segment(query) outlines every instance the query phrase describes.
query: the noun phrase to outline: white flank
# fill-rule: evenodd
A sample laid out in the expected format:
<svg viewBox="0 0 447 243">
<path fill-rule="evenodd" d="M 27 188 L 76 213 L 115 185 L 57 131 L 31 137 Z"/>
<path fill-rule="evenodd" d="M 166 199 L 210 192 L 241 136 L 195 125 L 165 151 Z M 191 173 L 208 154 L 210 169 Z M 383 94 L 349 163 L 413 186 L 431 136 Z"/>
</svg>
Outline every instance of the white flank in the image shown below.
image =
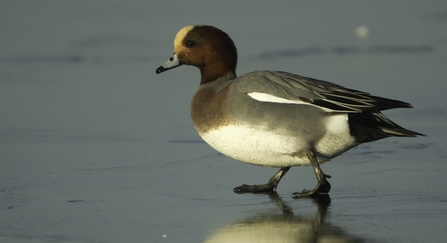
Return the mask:
<svg viewBox="0 0 447 243">
<path fill-rule="evenodd" d="M 309 149 L 313 149 L 317 151 L 317 158 L 321 164 L 327 161 L 354 146 L 354 140 L 349 133 L 349 127 L 346 114 L 341 114 L 328 117 L 326 121 L 326 134 L 312 147 L 313 141 L 307 141 L 304 137 L 297 134 L 294 136 L 288 136 L 284 134 L 279 134 L 274 131 L 265 131 L 254 128 L 234 125 L 225 126 L 200 135 L 209 145 L 218 151 L 234 159 L 247 163 L 269 167 L 295 166 L 311 164 L 304 154 L 300 156 L 300 151 Z"/>
<path fill-rule="evenodd" d="M 319 140 L 315 147 L 317 151 L 329 157 L 334 157 L 344 152 L 350 148 L 355 145 L 354 139 L 350 134 L 348 119 L 348 114 L 340 114 L 338 115 L 332 115 L 327 118 L 325 123 L 327 131 L 323 138 Z"/>
<path fill-rule="evenodd" d="M 339 114 L 337 115 L 333 115 L 328 117 L 326 121 L 326 129 L 327 129 L 329 133 L 344 134 L 350 135 L 349 134 L 348 114 Z"/>
<path fill-rule="evenodd" d="M 218 151 L 234 159 L 247 163 L 269 167 L 295 166 L 302 165 L 311 165 L 306 157 L 295 157 L 291 155 L 300 150 L 308 147 L 307 141 L 303 140 L 299 137 L 286 136 L 283 134 L 277 134 L 273 131 L 265 131 L 254 128 L 244 127 L 246 126 L 229 125 L 208 132 L 200 135 L 209 145 Z"/>
</svg>

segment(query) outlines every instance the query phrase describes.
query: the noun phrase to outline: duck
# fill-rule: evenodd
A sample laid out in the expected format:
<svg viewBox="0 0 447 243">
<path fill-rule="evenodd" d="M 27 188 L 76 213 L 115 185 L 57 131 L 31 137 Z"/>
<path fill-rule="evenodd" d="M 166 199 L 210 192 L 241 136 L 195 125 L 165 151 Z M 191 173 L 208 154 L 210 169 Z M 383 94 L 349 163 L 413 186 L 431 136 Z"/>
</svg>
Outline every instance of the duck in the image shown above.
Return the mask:
<svg viewBox="0 0 447 243">
<path fill-rule="evenodd" d="M 213 26 L 207 25 L 189 25 L 179 30 L 174 39 L 174 51 L 172 56 L 155 71 L 158 74 L 186 64 L 200 69 L 200 84 L 190 103 L 190 112 L 194 128 L 205 142 L 219 152 L 235 160 L 254 165 L 280 169 L 264 184 L 250 185 L 244 184 L 233 189 L 235 193 L 264 193 L 275 192 L 280 181 L 292 166 L 312 166 L 317 182 L 313 189 L 306 189 L 292 193 L 293 198 L 311 197 L 329 193 L 331 186 L 327 179 L 332 177 L 322 172 L 321 165 L 358 145 L 390 137 L 408 137 L 425 136 L 420 133 L 403 128 L 386 117 L 381 111 L 397 108 L 412 108 L 411 104 L 402 101 L 374 96 L 366 92 L 350 89 L 334 83 L 280 71 L 259 70 L 236 76 L 236 70 L 238 59 L 237 49 L 233 41 L 227 33 Z"/>
</svg>

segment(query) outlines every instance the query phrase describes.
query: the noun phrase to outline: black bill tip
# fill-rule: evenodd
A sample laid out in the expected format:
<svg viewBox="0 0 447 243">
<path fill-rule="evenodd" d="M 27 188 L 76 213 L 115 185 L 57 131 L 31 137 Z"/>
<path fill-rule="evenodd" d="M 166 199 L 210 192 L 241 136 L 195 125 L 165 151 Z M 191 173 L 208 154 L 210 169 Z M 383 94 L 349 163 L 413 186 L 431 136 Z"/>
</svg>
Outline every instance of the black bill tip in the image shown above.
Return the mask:
<svg viewBox="0 0 447 243">
<path fill-rule="evenodd" d="M 155 72 L 157 73 L 155 74 L 159 74 L 167 70 L 169 69 L 167 69 L 162 66 L 161 66 L 157 68 Z"/>
</svg>

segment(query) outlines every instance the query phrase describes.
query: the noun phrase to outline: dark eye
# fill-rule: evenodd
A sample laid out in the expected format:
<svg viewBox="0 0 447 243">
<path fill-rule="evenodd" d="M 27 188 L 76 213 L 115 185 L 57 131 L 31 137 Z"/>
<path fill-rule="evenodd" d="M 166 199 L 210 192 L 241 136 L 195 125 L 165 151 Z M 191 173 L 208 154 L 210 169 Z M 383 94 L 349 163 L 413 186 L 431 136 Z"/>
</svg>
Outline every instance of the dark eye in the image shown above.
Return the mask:
<svg viewBox="0 0 447 243">
<path fill-rule="evenodd" d="M 190 41 L 186 41 L 186 47 L 191 48 L 195 46 L 196 46 L 197 42 L 192 40 L 188 40 Z"/>
</svg>

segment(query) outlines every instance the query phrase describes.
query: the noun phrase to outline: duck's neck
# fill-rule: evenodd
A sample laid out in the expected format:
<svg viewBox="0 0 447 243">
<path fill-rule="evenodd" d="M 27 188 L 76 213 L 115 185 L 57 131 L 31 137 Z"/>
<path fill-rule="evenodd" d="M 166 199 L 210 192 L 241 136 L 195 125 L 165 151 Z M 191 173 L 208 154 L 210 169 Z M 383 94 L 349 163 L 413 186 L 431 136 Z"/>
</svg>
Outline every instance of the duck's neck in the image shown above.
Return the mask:
<svg viewBox="0 0 447 243">
<path fill-rule="evenodd" d="M 215 70 L 219 68 L 220 67 L 216 67 L 211 70 L 207 68 L 200 69 L 201 73 L 201 85 L 207 83 L 215 81 L 224 79 L 229 80 L 233 79 L 237 77 L 236 72 L 233 70 L 229 70 L 225 71 L 223 70 L 219 71 Z"/>
</svg>

